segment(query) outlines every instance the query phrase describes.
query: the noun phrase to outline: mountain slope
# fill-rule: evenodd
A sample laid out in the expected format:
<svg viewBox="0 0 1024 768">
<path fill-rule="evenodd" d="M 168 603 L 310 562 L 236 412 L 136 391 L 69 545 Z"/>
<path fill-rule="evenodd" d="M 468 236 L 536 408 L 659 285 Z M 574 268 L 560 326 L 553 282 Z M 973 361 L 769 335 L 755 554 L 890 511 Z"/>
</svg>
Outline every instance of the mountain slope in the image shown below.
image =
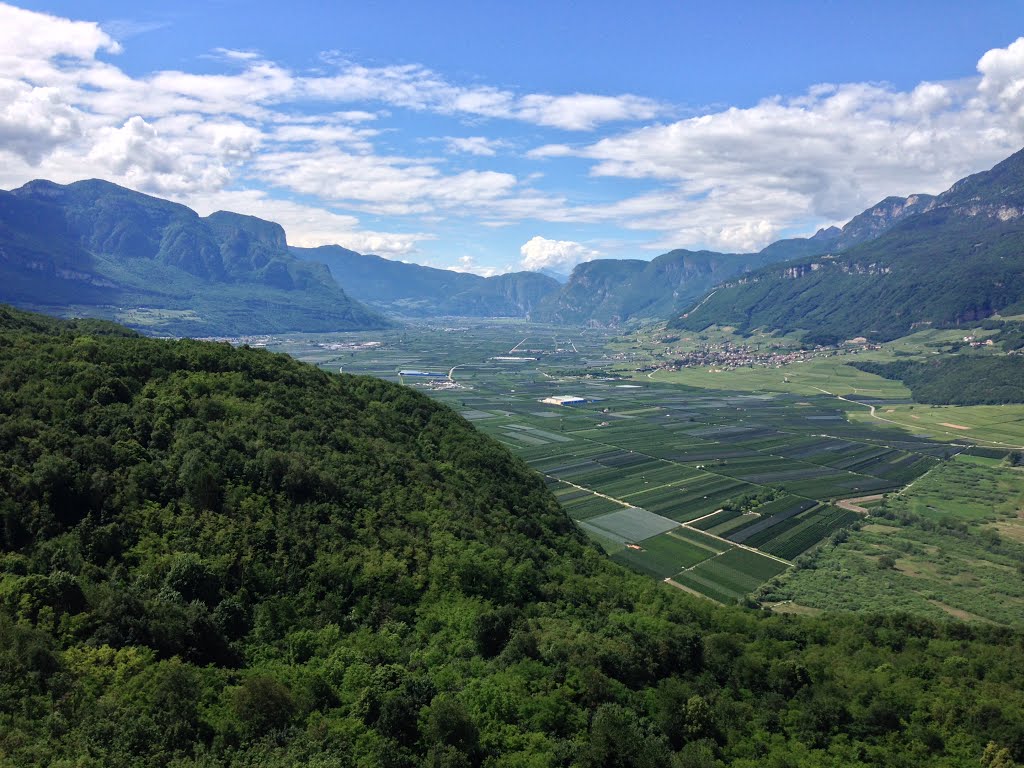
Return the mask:
<svg viewBox="0 0 1024 768">
<path fill-rule="evenodd" d="M 625 320 L 663 318 L 694 304 L 712 288 L 721 282 L 774 263 L 834 253 L 874 240 L 907 218 L 932 208 L 934 198 L 927 195 L 915 195 L 908 198 L 889 197 L 862 213 L 841 229 L 833 227 L 821 230 L 810 238 L 793 238 L 776 241 L 757 253 L 738 254 L 678 249 L 659 256 L 648 262 L 636 260 L 599 260 L 578 265 L 561 292 L 546 299 L 537 314 L 538 319 L 567 322 L 595 321 L 606 324 L 616 324 Z"/>
<path fill-rule="evenodd" d="M 548 276 L 530 272 L 513 273 L 487 278 L 474 274 L 434 268 L 387 259 L 373 255 L 364 255 L 336 245 L 314 248 L 290 248 L 293 254 L 304 261 L 325 263 L 334 277 L 353 297 L 379 308 L 411 316 L 431 316 L 444 315 L 484 317 L 499 316 L 531 317 L 535 307 L 547 296 L 559 290 L 559 282 Z"/>
<path fill-rule="evenodd" d="M 715 607 L 618 567 L 584 541 L 536 475 L 452 411 L 410 390 L 375 379 L 331 375 L 277 354 L 198 342 L 147 339 L 96 321 L 65 323 L 0 308 L 0 478 L 0 756 L 10 765 L 171 766 L 182 768 L 245 766 L 547 766 L 798 765 L 972 765 L 991 742 L 1009 758 L 1024 758 L 1024 687 L 1018 630 L 890 616 L 806 619 Z"/>
<path fill-rule="evenodd" d="M 659 318 L 689 304 L 705 293 L 709 288 L 725 279 L 758 267 L 775 259 L 789 257 L 793 247 L 787 246 L 754 254 L 726 254 L 708 251 L 674 250 L 649 260 L 595 260 L 577 265 L 560 292 L 546 299 L 537 314 L 537 318 L 557 322 L 595 322 L 614 325 L 629 320 Z"/>
<path fill-rule="evenodd" d="M 266 332 L 290 330 L 339 330 L 386 326 L 388 321 L 349 298 L 334 282 L 325 267 L 301 262 L 288 253 L 283 229 L 274 223 L 222 211 L 204 219 L 184 206 L 128 190 L 103 181 L 89 180 L 64 186 L 38 180 L 12 192 L 0 192 L 0 300 L 27 306 L 113 317 L 131 310 L 139 325 L 152 331 L 193 335 Z"/>
<path fill-rule="evenodd" d="M 921 325 L 949 326 L 981 319 L 1001 310 L 1011 314 L 1024 308 L 1024 152 L 1019 152 L 986 172 L 966 178 L 932 200 L 920 195 L 915 203 L 894 201 L 899 219 L 879 237 L 840 252 L 770 267 L 726 283 L 691 315 L 677 318 L 672 325 L 694 329 L 716 323 L 748 330 L 758 327 L 808 331 L 808 340 L 833 341 L 860 335 L 881 340 L 898 337 Z"/>
</svg>

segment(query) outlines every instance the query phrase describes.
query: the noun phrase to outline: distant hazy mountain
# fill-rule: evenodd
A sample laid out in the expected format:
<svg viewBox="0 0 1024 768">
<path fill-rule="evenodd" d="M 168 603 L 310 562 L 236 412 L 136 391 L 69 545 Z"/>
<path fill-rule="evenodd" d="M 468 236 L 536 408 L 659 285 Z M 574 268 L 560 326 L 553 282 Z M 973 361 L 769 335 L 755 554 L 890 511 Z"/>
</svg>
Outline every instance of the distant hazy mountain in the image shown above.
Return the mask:
<svg viewBox="0 0 1024 768">
<path fill-rule="evenodd" d="M 291 248 L 292 253 L 303 260 L 326 263 L 335 279 L 355 298 L 380 309 L 409 316 L 449 315 L 487 317 L 508 316 L 555 322 L 617 324 L 631 319 L 664 317 L 722 280 L 769 262 L 760 254 L 723 254 L 706 251 L 675 250 L 649 261 L 625 259 L 589 261 L 576 266 L 564 284 L 549 275 L 525 271 L 487 278 L 476 275 L 426 267 L 358 253 L 335 245 L 311 249 Z"/>
<path fill-rule="evenodd" d="M 780 240 L 753 254 L 675 250 L 650 260 L 595 260 L 578 265 L 567 278 L 525 271 L 487 278 L 360 254 L 336 245 L 310 249 L 289 247 L 279 224 L 223 211 L 204 218 L 186 207 L 96 180 L 63 186 L 39 180 L 11 192 L 0 192 L 0 301 L 59 314 L 89 314 L 113 318 L 150 331 L 189 335 L 254 333 L 290 330 L 340 330 L 386 326 L 380 311 L 407 316 L 516 317 L 550 322 L 616 324 L 671 317 L 677 326 L 698 327 L 716 322 L 746 328 L 806 329 L 822 340 L 857 335 L 886 338 L 906 332 L 916 323 L 950 323 L 982 317 L 1020 302 L 1024 198 L 1024 159 L 1018 154 L 988 172 L 965 179 L 940 196 L 889 197 L 853 218 L 845 227 L 823 229 L 811 237 Z M 691 315 L 683 315 L 718 285 L 719 289 Z"/>
<path fill-rule="evenodd" d="M 439 269 L 362 254 L 334 245 L 310 249 L 293 247 L 290 251 L 302 261 L 327 264 L 335 280 L 355 298 L 387 311 L 409 316 L 436 316 L 443 315 L 489 317 L 532 317 L 537 306 L 544 298 L 557 292 L 561 286 L 555 279 L 538 273 L 520 272 L 485 278 L 475 274 Z"/>
<path fill-rule="evenodd" d="M 688 306 L 719 282 L 780 259 L 786 259 L 805 246 L 801 244 L 786 245 L 752 254 L 738 254 L 703 251 L 674 250 L 650 260 L 595 260 L 578 265 L 559 292 L 545 300 L 536 314 L 538 319 L 563 322 L 592 322 L 614 325 L 628 320 L 661 319 L 672 314 L 677 309 Z M 817 244 L 813 247 L 819 250 L 825 246 Z"/>
<path fill-rule="evenodd" d="M 202 218 L 186 207 L 95 179 L 65 186 L 37 180 L 11 192 L 0 191 L 0 302 L 62 314 L 70 313 L 115 318 L 150 331 L 187 335 L 254 333 L 290 330 L 338 330 L 387 326 L 387 320 L 348 297 L 332 279 L 326 267 L 297 260 L 287 249 L 284 230 L 276 223 L 224 211 Z"/>
<path fill-rule="evenodd" d="M 748 329 L 760 327 L 788 330 L 806 330 L 812 339 L 833 340 L 861 335 L 878 339 L 894 338 L 922 325 L 950 325 L 977 320 L 999 311 L 1010 315 L 1024 310 L 1024 150 L 986 171 L 963 179 L 937 197 L 888 198 L 852 220 L 833 241 L 828 253 L 775 265 L 725 283 L 697 309 L 672 321 L 676 326 L 694 329 L 717 323 Z"/>
<path fill-rule="evenodd" d="M 538 272 L 554 279 L 561 284 L 567 283 L 570 275 L 550 268 L 541 268 Z"/>
</svg>

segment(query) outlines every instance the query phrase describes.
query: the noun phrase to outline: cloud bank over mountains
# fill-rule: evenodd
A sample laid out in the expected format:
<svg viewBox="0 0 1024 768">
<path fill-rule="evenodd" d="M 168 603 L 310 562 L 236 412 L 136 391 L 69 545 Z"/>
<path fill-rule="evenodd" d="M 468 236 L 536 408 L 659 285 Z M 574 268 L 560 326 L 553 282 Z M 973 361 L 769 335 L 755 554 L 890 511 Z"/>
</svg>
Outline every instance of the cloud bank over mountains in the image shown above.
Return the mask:
<svg viewBox="0 0 1024 768">
<path fill-rule="evenodd" d="M 296 245 L 339 243 L 354 250 L 413 260 L 422 247 L 443 247 L 434 232 L 438 221 L 493 234 L 513 221 L 541 233 L 520 247 L 521 267 L 564 269 L 599 255 L 595 245 L 625 232 L 653 253 L 678 247 L 752 251 L 785 234 L 844 220 L 889 194 L 940 191 L 964 175 L 989 166 L 1024 145 L 1024 38 L 981 54 L 976 73 L 955 81 L 923 82 L 904 92 L 884 83 L 819 84 L 798 95 L 770 96 L 747 108 L 732 107 L 678 119 L 681 108 L 638 94 L 526 93 L 505 87 L 461 84 L 423 64 L 371 66 L 328 52 L 314 71 L 300 71 L 253 51 L 215 50 L 195 72 L 166 69 L 132 77 L 116 64 L 124 46 L 141 44 L 137 37 L 120 42 L 96 22 L 60 18 L 0 4 L 0 187 L 9 188 L 39 176 L 63 182 L 96 176 L 185 203 L 204 213 L 227 208 L 280 221 Z M 448 129 L 432 138 L 406 137 L 399 117 L 410 113 L 448 120 Z M 513 262 L 519 237 L 486 260 L 453 252 L 450 259 L 486 272 Z M 582 242 L 558 238 L 569 225 Z"/>
<path fill-rule="evenodd" d="M 539 236 L 535 236 L 521 246 L 520 251 L 522 258 L 520 265 L 523 270 L 538 271 L 546 269 L 561 273 L 567 274 L 578 264 L 601 256 L 598 252 L 574 241 L 562 241 L 546 239 Z"/>
</svg>

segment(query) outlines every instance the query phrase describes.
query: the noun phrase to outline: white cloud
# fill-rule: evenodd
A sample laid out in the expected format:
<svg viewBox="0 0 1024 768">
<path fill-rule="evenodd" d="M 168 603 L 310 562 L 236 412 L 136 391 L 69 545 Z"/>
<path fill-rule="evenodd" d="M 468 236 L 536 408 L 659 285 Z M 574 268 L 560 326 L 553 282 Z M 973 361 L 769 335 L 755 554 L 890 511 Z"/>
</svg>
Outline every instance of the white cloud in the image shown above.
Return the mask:
<svg viewBox="0 0 1024 768">
<path fill-rule="evenodd" d="M 438 209 L 475 210 L 503 205 L 518 193 L 518 180 L 513 174 L 473 170 L 447 175 L 430 161 L 414 158 L 353 152 L 332 145 L 300 150 L 281 149 L 267 150 L 252 161 L 252 166 L 263 179 L 277 187 L 306 195 L 312 195 L 335 204 L 347 204 L 367 212 L 396 215 L 429 214 Z"/>
<path fill-rule="evenodd" d="M 574 155 L 576 151 L 567 145 L 561 144 L 549 144 L 527 151 L 526 156 L 533 159 L 539 159 L 557 157 L 566 157 Z"/>
<path fill-rule="evenodd" d="M 524 270 L 537 271 L 547 268 L 562 272 L 568 272 L 579 263 L 592 260 L 601 256 L 598 252 L 574 241 L 554 240 L 544 238 L 540 236 L 535 236 L 521 246 L 520 251 L 522 258 L 520 265 Z"/>
<path fill-rule="evenodd" d="M 93 22 L 73 21 L 0 3 L 0 40 L 4 41 L 0 49 L 0 61 L 13 62 L 20 60 L 28 62 L 61 56 L 81 60 L 93 59 L 98 51 L 104 50 L 114 53 L 120 52 L 120 45 L 97 24 Z M 15 74 L 5 68 L 5 74 Z"/>
<path fill-rule="evenodd" d="M 524 96 L 520 101 L 518 112 L 520 118 L 542 125 L 577 131 L 592 130 L 602 123 L 631 120 L 638 121 L 653 119 L 664 112 L 664 107 L 653 100 L 631 95 L 607 96 L 578 93 L 566 96 L 535 94 Z"/>
<path fill-rule="evenodd" d="M 377 130 L 362 128 L 355 128 L 349 125 L 327 123 L 323 124 L 307 124 L 286 124 L 280 125 L 273 129 L 271 138 L 276 141 L 288 143 L 295 142 L 309 142 L 319 144 L 344 144 L 367 152 L 372 151 L 372 145 L 369 140 L 378 134 Z"/>
<path fill-rule="evenodd" d="M 231 180 L 231 162 L 246 156 L 252 149 L 255 138 L 244 127 L 237 124 L 223 124 L 203 123 L 194 127 L 195 133 L 191 140 L 174 142 L 164 139 L 156 127 L 139 116 L 133 116 L 118 128 L 103 128 L 96 132 L 92 147 L 86 159 L 105 170 L 105 176 L 116 178 L 134 188 L 158 194 L 171 195 L 221 189 Z"/>
<path fill-rule="evenodd" d="M 66 103 L 58 89 L 50 87 L 35 87 L 23 82 L 0 78 L 0 148 L 17 155 L 31 165 L 36 165 L 58 146 L 78 138 L 82 132 L 78 111 Z"/>
<path fill-rule="evenodd" d="M 478 263 L 475 257 L 467 255 L 458 258 L 455 263 L 448 263 L 438 268 L 459 272 L 470 273 L 479 275 L 483 277 L 491 277 L 510 271 L 506 268 L 482 265 Z"/>
<path fill-rule="evenodd" d="M 480 156 L 495 156 L 498 150 L 507 146 L 507 142 L 500 140 L 489 139 L 483 136 L 472 136 L 470 137 L 445 137 L 448 151 L 454 153 L 462 153 Z"/>
<path fill-rule="evenodd" d="M 1006 48 L 990 50 L 983 55 L 978 64 L 978 70 L 982 76 L 978 89 L 980 95 L 990 103 L 1021 117 L 1021 108 L 1024 103 L 1024 38 L 1019 38 Z"/>
<path fill-rule="evenodd" d="M 428 110 L 443 114 L 463 114 L 481 117 L 518 120 L 566 130 L 589 131 L 604 123 L 651 119 L 666 112 L 666 107 L 651 99 L 629 94 L 614 95 L 574 94 L 569 95 L 529 94 L 520 95 L 510 90 L 484 86 L 467 87 L 453 84 L 434 71 L 418 64 L 371 67 L 341 61 L 338 74 L 305 78 L 302 82 L 306 94 L 312 98 L 339 101 L 380 101 L 391 105 L 417 110 Z"/>
<path fill-rule="evenodd" d="M 532 158 L 580 157 L 592 161 L 591 176 L 647 180 L 659 190 L 605 206 L 581 206 L 569 217 L 588 222 L 611 216 L 625 227 L 662 231 L 660 242 L 741 250 L 758 249 L 790 227 L 810 221 L 843 221 L 888 195 L 942 191 L 959 178 L 989 166 L 1020 148 L 1024 140 L 1024 42 L 1022 38 L 1005 49 L 990 50 L 979 60 L 980 77 L 945 83 L 922 83 L 910 91 L 899 91 L 885 85 L 859 83 L 815 86 L 797 98 L 769 98 L 747 109 L 734 108 L 662 125 L 652 125 L 599 140 L 587 146 L 545 145 L 530 152 Z"/>
<path fill-rule="evenodd" d="M 202 215 L 208 215 L 219 210 L 237 211 L 280 223 L 286 231 L 289 244 L 301 247 L 315 247 L 323 245 L 337 244 L 358 252 L 393 257 L 415 253 L 418 243 L 434 239 L 433 235 L 426 233 L 389 233 L 362 229 L 358 217 L 341 214 L 322 208 L 274 198 L 259 190 L 232 191 L 224 190 L 219 192 L 191 195 L 183 199 Z"/>
</svg>

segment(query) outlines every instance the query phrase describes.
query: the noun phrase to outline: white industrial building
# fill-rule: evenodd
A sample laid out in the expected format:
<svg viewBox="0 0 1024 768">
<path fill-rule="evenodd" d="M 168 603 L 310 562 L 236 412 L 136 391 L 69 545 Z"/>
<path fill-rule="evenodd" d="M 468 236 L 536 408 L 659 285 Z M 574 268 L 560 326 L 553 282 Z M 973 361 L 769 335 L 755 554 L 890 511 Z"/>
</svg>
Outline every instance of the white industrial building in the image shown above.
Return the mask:
<svg viewBox="0 0 1024 768">
<path fill-rule="evenodd" d="M 563 406 L 572 405 L 579 405 L 584 404 L 588 401 L 582 397 L 571 395 L 566 395 L 562 396 L 554 396 L 546 398 L 540 401 L 541 403 Z"/>
</svg>

